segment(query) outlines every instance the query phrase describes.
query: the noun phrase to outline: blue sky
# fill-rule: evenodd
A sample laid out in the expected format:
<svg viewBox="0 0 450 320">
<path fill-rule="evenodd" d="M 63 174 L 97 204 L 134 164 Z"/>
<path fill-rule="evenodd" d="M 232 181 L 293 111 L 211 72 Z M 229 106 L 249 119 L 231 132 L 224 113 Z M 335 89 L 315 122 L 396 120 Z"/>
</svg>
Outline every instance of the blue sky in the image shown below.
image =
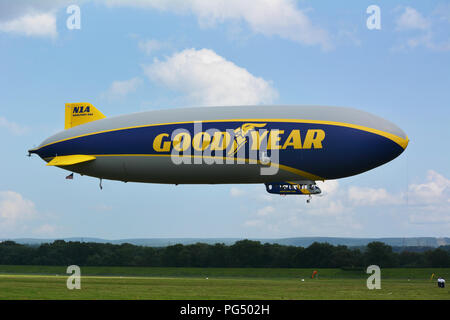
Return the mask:
<svg viewBox="0 0 450 320">
<path fill-rule="evenodd" d="M 348 1 L 344 2 L 273 0 L 249 1 L 222 0 L 212 1 L 109 0 L 85 1 L 0 1 L 0 89 L 2 101 L 0 108 L 0 144 L 2 151 L 0 177 L 0 238 L 89 236 L 113 239 L 143 237 L 255 237 L 338 236 L 367 237 L 450 236 L 450 179 L 448 142 L 450 138 L 450 4 L 445 1 L 377 1 L 381 15 L 381 30 L 368 30 L 366 22 L 371 1 Z M 64 128 L 64 102 L 89 101 L 107 116 L 150 110 L 200 105 L 235 104 L 309 104 L 353 107 L 370 112 L 394 122 L 407 133 L 411 141 L 405 152 L 392 162 L 357 176 L 325 183 L 323 196 L 306 205 L 304 197 L 279 197 L 267 194 L 263 185 L 178 186 L 104 181 L 103 191 L 99 189 L 97 179 L 76 175 L 73 181 L 65 180 L 66 171 L 50 167 L 37 157 L 27 158 L 25 151 Z M 81 29 L 67 29 L 67 9 L 72 3 L 80 7 Z M 206 61 L 217 61 L 217 68 L 206 68 Z"/>
</svg>

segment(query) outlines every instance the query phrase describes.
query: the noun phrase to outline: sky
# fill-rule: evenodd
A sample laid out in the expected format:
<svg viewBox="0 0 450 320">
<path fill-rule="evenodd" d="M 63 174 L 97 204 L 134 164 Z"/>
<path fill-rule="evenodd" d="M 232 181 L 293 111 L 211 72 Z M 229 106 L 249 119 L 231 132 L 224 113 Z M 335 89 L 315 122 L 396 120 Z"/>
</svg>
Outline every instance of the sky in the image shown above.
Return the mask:
<svg viewBox="0 0 450 320">
<path fill-rule="evenodd" d="M 0 149 L 0 238 L 24 238 L 98 237 L 109 239 L 172 237 L 201 237 L 276 238 L 313 236 L 366 237 L 450 237 L 450 128 L 450 3 L 446 1 L 399 1 L 213 0 L 119 0 L 65 1 L 0 0 Z M 36 156 L 27 157 L 27 150 L 40 144 L 45 138 L 64 129 L 64 104 L 68 102 L 90 102 L 108 117 L 135 112 L 193 106 L 287 104 L 346 106 L 369 112 L 393 122 L 407 133 L 411 142 L 401 156 L 382 166 L 356 176 L 320 183 L 324 194 L 307 204 L 304 196 L 283 197 L 266 193 L 264 185 L 170 185 L 126 183 L 105 180 L 101 191 L 98 179 L 78 175 L 66 181 L 67 171 L 48 166 Z"/>
</svg>

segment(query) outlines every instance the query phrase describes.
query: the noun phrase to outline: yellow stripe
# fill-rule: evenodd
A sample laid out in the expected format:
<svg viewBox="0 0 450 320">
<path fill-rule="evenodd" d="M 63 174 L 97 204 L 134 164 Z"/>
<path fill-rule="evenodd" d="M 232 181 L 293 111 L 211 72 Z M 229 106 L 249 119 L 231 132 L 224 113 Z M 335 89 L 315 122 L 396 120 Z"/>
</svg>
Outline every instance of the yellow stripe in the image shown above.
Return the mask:
<svg viewBox="0 0 450 320">
<path fill-rule="evenodd" d="M 224 120 L 204 120 L 192 121 L 176 122 L 153 124 L 112 129 L 89 133 L 64 139 L 49 143 L 35 150 L 35 151 L 47 146 L 61 142 L 78 138 L 92 135 L 116 131 L 148 127 L 169 125 L 178 124 L 186 124 L 198 122 L 204 123 L 227 122 L 245 122 L 249 121 L 268 122 L 276 122 L 299 123 L 320 124 L 327 125 L 331 125 L 351 128 L 360 130 L 376 134 L 382 136 L 391 140 L 395 142 L 399 145 L 404 149 L 406 148 L 409 142 L 409 138 L 404 139 L 396 135 L 379 130 L 363 126 L 352 124 L 339 122 L 329 121 L 316 120 L 277 119 L 226 119 Z"/>
<path fill-rule="evenodd" d="M 58 156 L 54 157 L 51 161 L 47 163 L 47 166 L 65 166 L 72 165 L 89 161 L 95 160 L 96 158 L 95 156 L 87 155 L 68 155 L 66 156 Z"/>
<path fill-rule="evenodd" d="M 282 170 L 290 172 L 310 180 L 320 180 L 324 181 L 325 179 L 316 175 L 294 168 L 284 165 L 275 163 L 271 163 L 271 165 L 275 166 Z M 214 156 L 187 155 L 183 156 L 177 156 L 181 158 L 181 157 L 202 158 L 214 159 L 231 160 L 238 160 L 243 161 L 247 163 L 256 163 L 261 165 L 265 165 L 258 160 L 243 158 L 224 157 Z M 98 157 L 109 157 L 107 156 L 116 157 L 124 156 L 131 157 L 146 157 L 144 156 L 153 157 L 167 157 L 176 156 L 178 155 L 164 154 L 102 154 L 98 155 L 91 155 L 94 159 Z M 51 160 L 53 158 L 46 158 L 45 161 Z"/>
</svg>

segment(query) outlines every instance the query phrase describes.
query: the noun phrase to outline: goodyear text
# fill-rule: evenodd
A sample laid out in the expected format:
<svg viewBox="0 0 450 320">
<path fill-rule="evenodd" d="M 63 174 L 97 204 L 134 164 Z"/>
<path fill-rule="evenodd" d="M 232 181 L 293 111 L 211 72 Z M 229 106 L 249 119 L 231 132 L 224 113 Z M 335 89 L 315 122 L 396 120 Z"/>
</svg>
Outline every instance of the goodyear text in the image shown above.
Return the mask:
<svg viewBox="0 0 450 320">
<path fill-rule="evenodd" d="M 185 154 L 191 151 L 226 151 L 227 156 L 232 156 L 248 143 L 249 150 L 257 151 L 263 149 L 271 150 L 300 149 L 322 149 L 324 140 L 326 135 L 324 130 L 320 129 L 309 129 L 302 133 L 299 129 L 293 129 L 289 131 L 277 129 L 263 129 L 267 124 L 251 123 L 246 123 L 238 128 L 222 131 L 211 129 L 207 131 L 200 131 L 196 132 L 192 135 L 188 130 L 180 130 L 180 132 L 175 133 L 164 132 L 157 135 L 153 141 L 153 149 L 157 152 L 170 152 L 174 149 Z M 263 146 L 264 140 L 266 142 Z"/>
</svg>

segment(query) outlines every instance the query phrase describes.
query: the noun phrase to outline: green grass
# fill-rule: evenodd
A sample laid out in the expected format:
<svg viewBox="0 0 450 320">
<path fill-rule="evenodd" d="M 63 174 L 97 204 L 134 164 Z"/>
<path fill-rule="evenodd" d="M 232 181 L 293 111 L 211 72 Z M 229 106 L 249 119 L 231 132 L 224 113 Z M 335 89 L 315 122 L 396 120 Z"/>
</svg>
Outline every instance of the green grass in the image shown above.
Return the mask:
<svg viewBox="0 0 450 320">
<path fill-rule="evenodd" d="M 319 269 L 319 279 L 311 279 L 312 269 L 221 268 L 144 268 L 122 267 L 82 267 L 81 290 L 68 290 L 66 286 L 67 276 L 65 267 L 34 266 L 0 266 L 0 299 L 207 299 L 356 299 L 450 299 L 450 292 L 448 288 L 443 289 L 437 288 L 436 281 L 430 281 L 430 275 L 434 273 L 449 279 L 450 269 L 381 269 L 381 290 L 368 290 L 366 284 L 367 274 L 363 271 L 344 271 L 340 269 Z"/>
</svg>

